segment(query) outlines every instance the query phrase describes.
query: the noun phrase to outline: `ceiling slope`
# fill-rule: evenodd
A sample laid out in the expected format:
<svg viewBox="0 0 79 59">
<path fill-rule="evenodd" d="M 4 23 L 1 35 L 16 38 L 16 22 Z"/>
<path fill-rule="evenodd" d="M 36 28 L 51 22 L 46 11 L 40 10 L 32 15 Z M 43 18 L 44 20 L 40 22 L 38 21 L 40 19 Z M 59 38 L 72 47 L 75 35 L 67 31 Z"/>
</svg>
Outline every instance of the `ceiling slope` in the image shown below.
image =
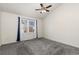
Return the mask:
<svg viewBox="0 0 79 59">
<path fill-rule="evenodd" d="M 35 11 L 35 9 L 41 8 L 40 5 L 40 3 L 0 3 L 0 10 L 3 11 L 17 14 L 29 17 L 37 18 L 42 19 L 52 12 L 59 4 L 53 3 L 47 3 L 45 4 L 44 2 L 45 7 L 46 6 L 51 4 L 53 6 L 49 9 L 52 10 L 48 13 L 43 13 L 42 15 L 39 11 Z"/>
</svg>

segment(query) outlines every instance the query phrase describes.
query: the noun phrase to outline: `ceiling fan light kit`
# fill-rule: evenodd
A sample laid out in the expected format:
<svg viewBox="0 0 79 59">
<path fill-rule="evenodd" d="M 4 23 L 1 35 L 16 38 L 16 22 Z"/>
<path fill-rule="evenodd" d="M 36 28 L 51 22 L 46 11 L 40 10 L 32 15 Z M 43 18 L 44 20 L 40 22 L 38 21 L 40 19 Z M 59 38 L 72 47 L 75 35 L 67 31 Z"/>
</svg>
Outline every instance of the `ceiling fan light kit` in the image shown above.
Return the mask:
<svg viewBox="0 0 79 59">
<path fill-rule="evenodd" d="M 47 11 L 43 10 L 39 13 L 47 13 L 45 12 Z"/>
<path fill-rule="evenodd" d="M 40 4 L 41 8 L 39 9 L 35 9 L 36 11 L 40 11 L 40 13 L 45 13 L 51 11 L 47 9 L 53 6 L 51 5 L 49 5 L 45 7 L 43 4 Z"/>
</svg>

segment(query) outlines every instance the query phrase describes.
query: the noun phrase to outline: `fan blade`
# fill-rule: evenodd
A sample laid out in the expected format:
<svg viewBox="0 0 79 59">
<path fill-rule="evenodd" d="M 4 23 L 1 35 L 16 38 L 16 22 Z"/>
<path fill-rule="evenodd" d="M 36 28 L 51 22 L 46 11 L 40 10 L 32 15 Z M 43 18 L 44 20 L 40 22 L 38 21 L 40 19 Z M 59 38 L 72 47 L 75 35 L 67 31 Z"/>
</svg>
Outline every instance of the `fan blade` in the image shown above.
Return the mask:
<svg viewBox="0 0 79 59">
<path fill-rule="evenodd" d="M 43 4 L 40 4 L 41 7 L 43 7 Z"/>
<path fill-rule="evenodd" d="M 49 10 L 46 10 L 46 12 L 49 12 Z"/>
<path fill-rule="evenodd" d="M 50 5 L 45 8 L 49 8 L 53 6 L 51 5 Z"/>
<path fill-rule="evenodd" d="M 37 10 L 42 10 L 40 9 L 34 9 Z"/>
</svg>

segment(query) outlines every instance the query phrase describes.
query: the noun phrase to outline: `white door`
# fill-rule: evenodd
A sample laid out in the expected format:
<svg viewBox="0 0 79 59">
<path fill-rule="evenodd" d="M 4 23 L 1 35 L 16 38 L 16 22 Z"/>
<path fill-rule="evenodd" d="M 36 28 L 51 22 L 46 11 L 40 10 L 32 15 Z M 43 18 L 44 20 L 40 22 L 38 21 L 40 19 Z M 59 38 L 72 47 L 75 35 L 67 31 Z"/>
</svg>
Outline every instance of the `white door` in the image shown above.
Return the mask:
<svg viewBox="0 0 79 59">
<path fill-rule="evenodd" d="M 35 38 L 36 38 L 36 20 L 34 19 L 25 18 L 21 18 L 21 23 L 20 24 L 21 28 L 20 26 L 21 30 L 20 28 L 21 33 L 20 31 L 21 35 L 21 41 L 24 40 L 29 40 Z"/>
</svg>

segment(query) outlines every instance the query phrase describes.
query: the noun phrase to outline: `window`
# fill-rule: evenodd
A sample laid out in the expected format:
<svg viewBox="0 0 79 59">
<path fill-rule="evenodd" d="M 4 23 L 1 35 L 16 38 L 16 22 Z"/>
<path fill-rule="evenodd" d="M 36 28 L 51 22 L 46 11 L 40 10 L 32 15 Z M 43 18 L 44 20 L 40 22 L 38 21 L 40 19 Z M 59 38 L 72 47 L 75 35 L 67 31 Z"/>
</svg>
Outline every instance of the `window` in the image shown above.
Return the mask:
<svg viewBox="0 0 79 59">
<path fill-rule="evenodd" d="M 26 33 L 27 31 L 27 20 L 25 19 L 23 19 L 21 20 L 23 32 Z"/>
<path fill-rule="evenodd" d="M 29 32 L 34 32 L 35 23 L 34 20 L 29 20 Z"/>
<path fill-rule="evenodd" d="M 32 19 L 23 18 L 21 21 L 23 30 L 24 33 L 31 32 L 35 33 L 36 31 L 36 20 Z"/>
</svg>

